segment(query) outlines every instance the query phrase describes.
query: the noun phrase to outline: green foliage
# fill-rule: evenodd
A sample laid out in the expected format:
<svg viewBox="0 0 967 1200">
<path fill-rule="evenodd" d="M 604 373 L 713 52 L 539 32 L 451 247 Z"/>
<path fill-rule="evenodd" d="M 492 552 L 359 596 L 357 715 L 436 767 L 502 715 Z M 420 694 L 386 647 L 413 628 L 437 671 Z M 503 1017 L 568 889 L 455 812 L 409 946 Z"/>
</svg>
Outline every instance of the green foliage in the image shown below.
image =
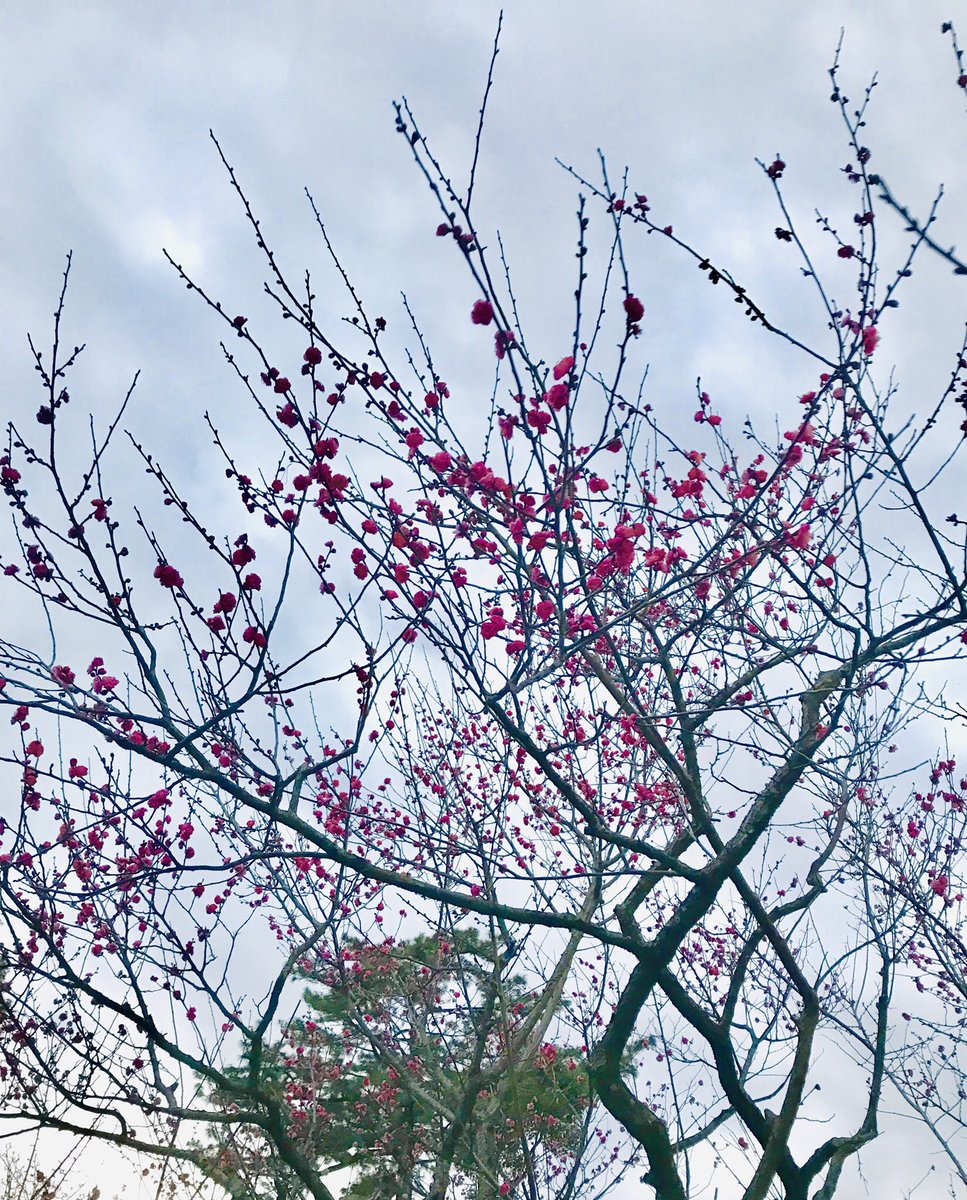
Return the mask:
<svg viewBox="0 0 967 1200">
<path fill-rule="evenodd" d="M 583 1143 L 591 1090 L 584 1051 L 541 1039 L 542 1028 L 527 1024 L 541 995 L 529 993 L 524 976 L 508 974 L 503 951 L 471 930 L 374 945 L 347 942 L 338 958 L 312 973 L 305 997 L 307 1012 L 257 1064 L 262 1084 L 286 1100 L 294 1136 L 311 1160 L 328 1169 L 353 1167 L 354 1179 L 346 1200 L 378 1200 L 420 1194 L 442 1153 L 451 1155 L 452 1173 L 470 1196 L 493 1195 L 496 1181 L 557 1174 L 565 1169 Z M 236 1069 L 240 1079 L 253 1070 L 251 1060 Z"/>
</svg>

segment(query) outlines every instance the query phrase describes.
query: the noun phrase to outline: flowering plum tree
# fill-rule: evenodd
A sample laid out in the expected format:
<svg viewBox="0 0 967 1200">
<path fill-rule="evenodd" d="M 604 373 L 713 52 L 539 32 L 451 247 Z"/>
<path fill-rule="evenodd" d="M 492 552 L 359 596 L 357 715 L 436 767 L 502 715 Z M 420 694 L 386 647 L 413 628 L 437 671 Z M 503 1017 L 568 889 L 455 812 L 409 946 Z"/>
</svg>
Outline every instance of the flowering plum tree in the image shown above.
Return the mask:
<svg viewBox="0 0 967 1200">
<path fill-rule="evenodd" d="M 332 1198 L 332 1171 L 371 1155 L 353 1194 L 394 1181 L 395 1196 L 598 1195 L 634 1162 L 659 1200 L 697 1196 L 713 1172 L 720 1195 L 831 1198 L 851 1160 L 876 1138 L 885 1095 L 905 1097 L 955 1156 L 956 1113 L 942 1089 L 957 1088 L 965 958 L 961 926 L 965 781 L 944 748 L 926 790 L 908 789 L 894 753 L 916 720 L 929 738 L 936 669 L 966 653 L 965 522 L 944 512 L 942 485 L 967 430 L 967 356 L 954 347 L 949 385 L 918 418 L 879 373 L 915 257 L 934 246 L 932 212 L 897 263 L 879 261 L 880 182 L 862 138 L 869 95 L 853 108 L 833 72 L 834 97 L 848 140 L 846 224 L 824 217 L 814 246 L 790 213 L 779 156 L 761 164 L 782 212 L 775 252 L 798 254 L 827 332 L 807 342 L 653 214 L 645 194 L 581 179 L 573 330 L 538 348 L 523 327 L 509 273 L 487 248 L 468 185 L 451 182 L 405 103 L 396 122 L 439 207 L 438 229 L 470 281 L 461 327 L 494 347 L 496 381 L 462 396 L 416 324 L 407 350 L 361 300 L 315 215 L 352 310 L 346 327 L 323 322 L 311 281 L 290 283 L 228 162 L 224 163 L 268 268 L 267 292 L 287 321 L 278 344 L 173 264 L 228 335 L 224 354 L 259 431 L 255 442 L 206 420 L 238 515 L 219 530 L 148 444 L 131 439 L 163 509 L 112 494 L 108 479 L 121 412 L 81 459 L 61 296 L 50 351 L 33 351 L 44 395 L 33 425 L 11 423 L 0 475 L 15 521 L 2 559 L 8 603 L 32 614 L 29 643 L 0 642 L 0 697 L 14 734 L 3 754 L 20 787 L 0 826 L 0 908 L 5 932 L 1 1075 L 8 1126 L 59 1130 L 195 1164 L 237 1198 L 271 1180 L 277 1193 Z M 650 234 L 676 245 L 762 333 L 798 351 L 802 374 L 775 403 L 778 428 L 755 430 L 700 387 L 687 415 L 647 401 L 633 377 L 652 302 L 629 269 L 630 241 Z M 588 265 L 593 212 L 607 229 L 600 277 Z M 845 1055 L 835 1099 L 824 1088 L 824 1050 Z M 849 273 L 850 305 L 836 300 L 827 272 Z M 300 999 L 311 980 L 330 988 L 330 1001 Z"/>
</svg>

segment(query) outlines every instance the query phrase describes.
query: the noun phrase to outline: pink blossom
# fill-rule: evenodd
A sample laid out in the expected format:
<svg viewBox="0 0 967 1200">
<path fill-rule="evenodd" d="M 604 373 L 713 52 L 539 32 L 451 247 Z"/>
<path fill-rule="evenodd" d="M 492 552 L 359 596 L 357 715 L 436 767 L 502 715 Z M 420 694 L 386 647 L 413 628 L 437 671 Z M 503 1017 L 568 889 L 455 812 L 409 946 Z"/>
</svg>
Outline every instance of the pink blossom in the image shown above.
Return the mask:
<svg viewBox="0 0 967 1200">
<path fill-rule="evenodd" d="M 811 524 L 805 523 L 798 528 L 795 532 L 786 531 L 786 541 L 788 545 L 797 549 L 803 550 L 807 549 L 811 542 L 812 538 Z"/>
<path fill-rule="evenodd" d="M 537 433 L 540 436 L 544 434 L 550 426 L 552 422 L 552 417 L 550 413 L 546 411 L 538 409 L 532 409 L 527 416 L 527 422 Z"/>
<path fill-rule="evenodd" d="M 481 633 L 485 641 L 489 640 L 505 629 L 507 624 L 502 607 L 495 607 L 490 609 L 489 617 L 481 623 Z"/>
<path fill-rule="evenodd" d="M 554 411 L 561 411 L 567 406 L 569 397 L 569 391 L 567 386 L 562 383 L 555 383 L 545 395 L 544 399 Z"/>
<path fill-rule="evenodd" d="M 501 435 L 504 440 L 508 441 L 512 438 L 514 430 L 518 424 L 518 419 L 516 415 L 503 415 L 498 418 L 498 423 Z"/>
<path fill-rule="evenodd" d="M 575 364 L 575 358 L 571 355 L 560 360 L 553 369 L 553 377 L 555 381 L 561 380 L 572 371 Z"/>
</svg>

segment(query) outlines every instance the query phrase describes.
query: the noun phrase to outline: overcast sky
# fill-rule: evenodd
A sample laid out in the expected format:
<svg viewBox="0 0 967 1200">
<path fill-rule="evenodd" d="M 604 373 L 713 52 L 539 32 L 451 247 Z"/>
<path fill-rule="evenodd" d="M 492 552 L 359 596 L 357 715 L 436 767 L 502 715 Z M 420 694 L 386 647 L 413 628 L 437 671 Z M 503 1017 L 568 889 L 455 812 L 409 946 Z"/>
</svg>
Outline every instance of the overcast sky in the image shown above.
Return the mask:
<svg viewBox="0 0 967 1200">
<path fill-rule="evenodd" d="M 20 3 L 0 0 L 0 229 L 0 409 L 28 418 L 39 403 L 24 335 L 46 337 L 67 250 L 75 251 L 67 337 L 90 346 L 72 391 L 77 404 L 106 416 L 139 368 L 142 380 L 130 424 L 173 458 L 196 497 L 207 487 L 201 412 L 242 403 L 217 351 L 222 330 L 178 282 L 160 254 L 164 246 L 232 309 L 258 312 L 263 268 L 207 132 L 213 128 L 263 220 L 266 233 L 294 274 L 324 263 L 303 188 L 311 190 L 346 263 L 371 307 L 396 320 L 405 290 L 431 338 L 444 375 L 472 394 L 476 369 L 491 370 L 465 317 L 475 296 L 447 244 L 432 237 L 438 215 L 394 127 L 391 100 L 406 94 L 441 161 L 461 180 L 466 172 L 499 5 L 488 0 L 344 0 Z M 557 156 L 594 175 L 600 146 L 616 178 L 628 164 L 633 188 L 648 194 L 657 216 L 735 274 L 770 315 L 800 331 L 822 330 L 807 288 L 773 236 L 775 201 L 754 160 L 780 152 L 788 164 L 788 195 L 808 232 L 817 205 L 849 220 L 851 198 L 839 170 L 848 156 L 826 73 L 844 26 L 843 80 L 857 98 L 875 70 L 880 74 L 868 132 L 877 167 L 917 211 L 925 211 L 939 182 L 947 186 L 940 238 L 954 243 L 967 215 L 967 158 L 963 153 L 963 95 L 956 92 L 953 56 L 939 26 L 957 4 L 902 0 L 755 0 L 509 0 L 479 172 L 479 222 L 504 234 L 532 342 L 547 358 L 565 352 L 570 334 L 576 186 L 554 162 Z M 754 329 L 671 247 L 643 237 L 631 252 L 634 285 L 649 309 L 644 345 L 653 402 L 691 405 L 696 375 L 732 411 L 765 413 L 811 384 L 802 361 Z M 912 280 L 896 339 L 887 323 L 881 354 L 897 365 L 900 387 L 934 397 L 948 371 L 967 307 L 967 286 L 936 262 Z M 890 1172 L 913 1157 L 929 1170 L 929 1150 L 901 1131 L 863 1160 L 870 1195 L 899 1195 Z M 112 478 L 133 488 L 137 472 L 118 460 Z M 947 1188 L 927 1182 L 916 1196 L 939 1200 Z M 346 307 L 335 292 L 321 299 L 337 317 Z"/>
</svg>

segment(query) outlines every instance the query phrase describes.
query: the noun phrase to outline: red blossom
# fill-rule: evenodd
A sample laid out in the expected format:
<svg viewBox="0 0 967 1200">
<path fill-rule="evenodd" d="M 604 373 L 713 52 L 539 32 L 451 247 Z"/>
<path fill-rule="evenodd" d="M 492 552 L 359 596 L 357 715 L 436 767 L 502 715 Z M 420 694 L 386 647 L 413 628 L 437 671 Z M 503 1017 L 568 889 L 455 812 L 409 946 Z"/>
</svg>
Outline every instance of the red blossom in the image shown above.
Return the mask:
<svg viewBox="0 0 967 1200">
<path fill-rule="evenodd" d="M 176 568 L 166 563 L 160 563 L 155 569 L 154 576 L 161 584 L 164 587 L 173 589 L 182 587 L 184 583 L 183 578 Z"/>
<path fill-rule="evenodd" d="M 298 412 L 291 401 L 276 411 L 277 418 L 281 424 L 289 428 L 293 428 L 299 424 L 299 417 Z"/>
<path fill-rule="evenodd" d="M 484 326 L 491 324 L 494 318 L 494 312 L 493 307 L 489 300 L 482 299 L 475 302 L 471 311 L 471 319 L 474 324 Z"/>
<path fill-rule="evenodd" d="M 625 297 L 623 303 L 623 307 L 626 314 L 628 324 L 633 325 L 640 322 L 644 315 L 645 309 L 643 304 L 637 296 L 630 294 Z"/>
</svg>

